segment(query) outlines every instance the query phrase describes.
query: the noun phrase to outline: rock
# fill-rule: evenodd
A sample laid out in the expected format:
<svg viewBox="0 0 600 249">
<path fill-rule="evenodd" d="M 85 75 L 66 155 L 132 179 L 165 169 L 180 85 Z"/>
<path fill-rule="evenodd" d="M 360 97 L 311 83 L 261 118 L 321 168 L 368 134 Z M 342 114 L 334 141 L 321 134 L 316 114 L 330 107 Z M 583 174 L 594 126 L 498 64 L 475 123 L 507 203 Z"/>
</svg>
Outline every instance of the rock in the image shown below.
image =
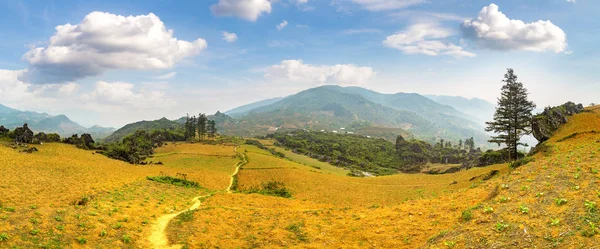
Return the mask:
<svg viewBox="0 0 600 249">
<path fill-rule="evenodd" d="M 584 108 L 582 104 L 576 104 L 572 102 L 568 102 L 560 106 L 554 107 L 548 107 L 541 113 L 534 116 L 532 122 L 532 129 L 533 135 L 540 143 L 548 140 L 557 129 L 568 121 L 567 117 L 578 113 L 582 112 Z"/>
</svg>

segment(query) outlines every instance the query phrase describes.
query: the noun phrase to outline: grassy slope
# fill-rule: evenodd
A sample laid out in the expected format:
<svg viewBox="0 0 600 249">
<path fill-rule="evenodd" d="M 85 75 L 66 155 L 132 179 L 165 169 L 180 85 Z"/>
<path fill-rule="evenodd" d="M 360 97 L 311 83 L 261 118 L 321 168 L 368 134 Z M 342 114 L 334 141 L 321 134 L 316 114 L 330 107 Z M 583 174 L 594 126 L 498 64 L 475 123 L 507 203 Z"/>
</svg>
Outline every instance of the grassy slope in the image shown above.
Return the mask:
<svg viewBox="0 0 600 249">
<path fill-rule="evenodd" d="M 0 144 L 0 190 L 2 194 L 0 201 L 0 236 L 5 233 L 9 239 L 0 242 L 0 248 L 15 246 L 19 248 L 28 248 L 46 246 L 50 248 L 75 247 L 79 245 L 78 239 L 85 240 L 83 247 L 94 245 L 102 248 L 135 247 L 145 247 L 149 226 L 158 216 L 189 207 L 192 197 L 227 187 L 235 161 L 233 147 L 213 146 L 206 146 L 198 144 L 182 145 L 170 145 L 159 150 L 168 154 L 160 158 L 166 165 L 136 166 L 110 159 L 92 152 L 78 149 L 70 145 L 51 143 L 36 147 L 41 151 L 30 154 L 24 154 Z M 198 182 L 207 189 L 190 189 L 147 181 L 145 177 L 165 174 L 174 176 L 178 173 L 188 174 L 188 179 Z M 218 156 L 186 155 L 187 160 L 179 160 L 179 148 L 182 152 L 199 151 L 205 154 Z M 91 201 L 86 206 L 77 206 L 72 204 L 85 196 L 92 196 Z M 103 230 L 106 234 L 101 236 Z"/>
<path fill-rule="evenodd" d="M 599 245 L 600 241 L 596 227 L 600 219 L 598 208 L 592 208 L 600 203 L 599 183 L 600 157 L 600 107 L 587 109 L 593 111 L 570 117 L 568 123 L 559 129 L 547 143 L 550 149 L 535 155 L 535 161 L 513 171 L 504 177 L 494 180 L 491 184 L 502 185 L 498 197 L 481 204 L 494 210 L 490 213 L 485 213 L 483 208 L 473 210 L 473 220 L 459 224 L 457 228 L 431 243 L 438 246 L 448 241 L 454 241 L 458 247 L 529 248 L 587 248 Z M 496 231 L 497 226 L 506 225 L 506 230 Z M 558 206 L 556 199 L 563 199 L 567 202 Z M 523 213 L 525 207 L 530 211 Z"/>
</svg>

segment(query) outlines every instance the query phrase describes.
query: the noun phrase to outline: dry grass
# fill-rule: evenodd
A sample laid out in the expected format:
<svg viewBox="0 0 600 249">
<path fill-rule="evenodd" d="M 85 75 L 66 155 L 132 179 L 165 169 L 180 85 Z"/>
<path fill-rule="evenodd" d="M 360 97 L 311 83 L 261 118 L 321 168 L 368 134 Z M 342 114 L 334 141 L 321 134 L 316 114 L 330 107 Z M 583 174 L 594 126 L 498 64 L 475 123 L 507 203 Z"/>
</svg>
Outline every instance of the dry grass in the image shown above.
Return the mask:
<svg viewBox="0 0 600 249">
<path fill-rule="evenodd" d="M 20 153 L 8 147 L 0 145 L 0 189 L 1 193 L 0 206 L 0 236 L 7 235 L 8 239 L 0 242 L 0 247 L 18 246 L 22 248 L 43 247 L 52 248 L 97 246 L 101 248 L 136 247 L 145 247 L 148 227 L 158 216 L 187 208 L 192 198 L 210 191 L 225 188 L 229 182 L 229 175 L 235 162 L 233 147 L 211 146 L 196 144 L 181 146 L 170 145 L 162 149 L 168 154 L 152 160 L 161 161 L 166 165 L 155 165 L 135 166 L 68 145 L 51 143 L 36 147 L 41 151 L 31 154 Z M 187 179 L 198 182 L 207 189 L 190 189 L 147 181 L 146 177 L 164 174 L 174 176 L 178 173 L 188 174 Z M 88 204 L 80 206 L 73 204 L 85 198 L 89 199 Z M 179 149 L 184 153 L 193 153 L 182 158 Z"/>
<path fill-rule="evenodd" d="M 590 210 L 588 206 L 594 206 L 600 203 L 600 193 L 598 189 L 600 182 L 600 134 L 588 132 L 600 129 L 600 108 L 596 107 L 588 109 L 594 111 L 570 117 L 569 123 L 560 128 L 547 143 L 548 152 L 535 154 L 535 161 L 519 168 L 507 175 L 491 182 L 504 186 L 500 191 L 498 197 L 482 204 L 494 211 L 485 213 L 484 208 L 473 211 L 473 220 L 461 224 L 453 231 L 430 244 L 434 246 L 441 246 L 446 241 L 454 241 L 458 247 L 513 248 L 588 248 L 600 245 L 599 231 L 596 226 L 600 220 L 599 210 Z M 562 139 L 575 133 L 579 134 L 569 139 Z M 506 227 L 498 232 L 497 225 Z"/>
</svg>

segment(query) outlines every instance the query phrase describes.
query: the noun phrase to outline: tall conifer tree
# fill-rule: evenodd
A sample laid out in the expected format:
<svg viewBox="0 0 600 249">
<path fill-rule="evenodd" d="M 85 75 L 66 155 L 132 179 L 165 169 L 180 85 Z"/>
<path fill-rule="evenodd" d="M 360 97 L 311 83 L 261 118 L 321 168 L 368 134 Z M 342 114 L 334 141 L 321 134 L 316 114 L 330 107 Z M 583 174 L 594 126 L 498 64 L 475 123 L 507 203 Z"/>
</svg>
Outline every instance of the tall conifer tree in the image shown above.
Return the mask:
<svg viewBox="0 0 600 249">
<path fill-rule="evenodd" d="M 527 146 L 528 145 L 520 142 L 521 137 L 531 133 L 531 128 L 532 112 L 536 106 L 533 102 L 528 100 L 528 92 L 521 82 L 518 82 L 517 75 L 514 74 L 514 70 L 509 68 L 504 76 L 504 81 L 505 85 L 502 87 L 501 96 L 498 100 L 498 104 L 494 116 L 494 120 L 490 122 L 486 122 L 487 126 L 486 131 L 494 132 L 498 136 L 492 136 L 491 143 L 504 144 L 507 146 L 509 160 L 517 159 L 518 156 L 517 151 L 519 145 Z"/>
</svg>

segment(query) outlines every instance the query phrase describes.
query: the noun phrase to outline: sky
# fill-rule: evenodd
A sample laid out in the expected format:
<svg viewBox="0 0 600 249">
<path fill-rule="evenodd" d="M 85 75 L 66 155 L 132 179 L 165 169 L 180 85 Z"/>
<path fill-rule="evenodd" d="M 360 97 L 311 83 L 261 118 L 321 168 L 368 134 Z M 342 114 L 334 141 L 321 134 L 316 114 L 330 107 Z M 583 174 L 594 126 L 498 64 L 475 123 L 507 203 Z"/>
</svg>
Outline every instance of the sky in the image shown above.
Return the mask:
<svg viewBox="0 0 600 249">
<path fill-rule="evenodd" d="M 310 88 L 327 84 L 362 87 L 385 93 L 408 92 L 481 98 L 496 103 L 506 68 L 513 68 L 530 93 L 530 98 L 540 107 L 561 104 L 569 100 L 586 104 L 600 101 L 600 24 L 598 17 L 600 1 L 594 0 L 323 0 L 285 0 L 111 1 L 14 0 L 0 2 L 0 103 L 17 109 L 67 115 L 73 120 L 85 126 L 99 125 L 117 127 L 140 120 L 152 120 L 164 117 L 175 119 L 187 114 L 214 113 L 268 98 L 286 96 Z"/>
</svg>

